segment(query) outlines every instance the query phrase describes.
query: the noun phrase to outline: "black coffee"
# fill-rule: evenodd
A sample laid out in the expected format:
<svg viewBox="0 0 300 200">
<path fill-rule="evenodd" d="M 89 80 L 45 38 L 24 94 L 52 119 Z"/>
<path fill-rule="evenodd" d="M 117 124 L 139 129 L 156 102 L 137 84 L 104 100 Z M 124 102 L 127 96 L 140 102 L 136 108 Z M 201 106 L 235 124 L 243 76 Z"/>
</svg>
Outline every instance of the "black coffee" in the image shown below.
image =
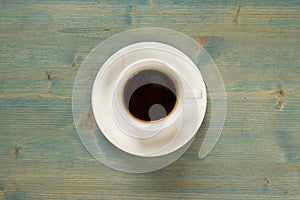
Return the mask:
<svg viewBox="0 0 300 200">
<path fill-rule="evenodd" d="M 141 120 L 149 122 L 152 121 L 159 120 L 167 116 L 173 109 L 176 103 L 176 90 L 174 84 L 170 78 L 166 75 L 158 71 L 154 70 L 145 70 L 137 73 L 130 78 L 127 82 L 124 89 L 124 100 L 127 107 L 130 113 L 137 118 Z"/>
</svg>

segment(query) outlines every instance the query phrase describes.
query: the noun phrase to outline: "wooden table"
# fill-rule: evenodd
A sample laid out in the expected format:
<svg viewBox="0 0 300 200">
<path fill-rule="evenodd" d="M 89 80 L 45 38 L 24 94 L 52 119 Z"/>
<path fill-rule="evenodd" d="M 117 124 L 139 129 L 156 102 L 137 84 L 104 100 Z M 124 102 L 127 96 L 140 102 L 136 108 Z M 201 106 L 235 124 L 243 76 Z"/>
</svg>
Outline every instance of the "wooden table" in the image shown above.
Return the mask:
<svg viewBox="0 0 300 200">
<path fill-rule="evenodd" d="M 242 1 L 238 3 L 224 0 L 207 2 L 201 1 L 129 1 L 8 1 L 2 0 L 0 11 L 1 20 L 0 89 L 0 199 L 134 199 L 138 198 L 155 199 L 300 199 L 300 99 L 300 1 Z M 76 74 L 83 60 L 92 49 L 102 41 L 111 36 L 127 29 L 146 26 L 154 26 L 170 28 L 185 33 L 203 45 L 216 62 L 223 77 L 227 93 L 227 116 L 222 136 L 213 151 L 202 161 L 197 156 L 203 137 L 200 132 L 190 148 L 179 160 L 167 167 L 154 173 L 142 174 L 127 174 L 113 170 L 96 161 L 83 146 L 77 134 L 72 118 L 72 89 Z M 208 126 L 205 119 L 202 129 L 206 130 Z"/>
</svg>

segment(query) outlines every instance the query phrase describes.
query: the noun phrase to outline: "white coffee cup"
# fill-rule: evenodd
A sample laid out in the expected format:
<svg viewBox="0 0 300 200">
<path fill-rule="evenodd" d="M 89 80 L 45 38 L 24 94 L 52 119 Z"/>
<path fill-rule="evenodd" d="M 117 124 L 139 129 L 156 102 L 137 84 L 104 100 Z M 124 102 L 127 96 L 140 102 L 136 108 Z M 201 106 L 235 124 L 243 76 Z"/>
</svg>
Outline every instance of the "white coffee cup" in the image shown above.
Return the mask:
<svg viewBox="0 0 300 200">
<path fill-rule="evenodd" d="M 93 88 L 92 99 L 93 112 L 98 126 L 111 143 L 126 152 L 137 156 L 152 157 L 164 155 L 172 152 L 178 149 L 188 142 L 195 135 L 203 120 L 206 108 L 206 94 L 205 85 L 199 71 L 192 61 L 184 54 L 180 51 L 166 44 L 151 42 L 143 42 L 128 46 L 120 50 L 113 55 L 104 63 L 95 80 Z M 175 87 L 176 101 L 172 111 L 158 120 L 144 121 L 133 116 L 129 111 L 128 107 L 124 101 L 124 88 L 129 79 L 136 74 L 146 70 L 152 70 L 157 71 L 167 76 L 173 83 Z M 164 85 L 163 81 L 155 80 L 145 82 L 142 80 L 136 87 L 151 83 L 158 83 Z M 154 110 L 149 109 L 149 115 L 151 118 L 151 112 L 161 112 L 162 108 L 155 104 Z"/>
</svg>

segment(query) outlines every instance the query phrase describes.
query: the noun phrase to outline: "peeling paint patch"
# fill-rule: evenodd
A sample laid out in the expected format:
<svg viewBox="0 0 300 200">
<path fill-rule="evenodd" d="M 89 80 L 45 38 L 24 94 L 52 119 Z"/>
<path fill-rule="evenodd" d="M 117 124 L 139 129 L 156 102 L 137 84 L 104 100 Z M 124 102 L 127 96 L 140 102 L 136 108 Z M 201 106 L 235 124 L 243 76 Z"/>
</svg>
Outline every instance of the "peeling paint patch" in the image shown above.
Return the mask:
<svg viewBox="0 0 300 200">
<path fill-rule="evenodd" d="M 201 46 L 205 46 L 209 43 L 208 42 L 209 37 L 207 36 L 199 36 L 198 38 L 198 42 Z"/>
</svg>

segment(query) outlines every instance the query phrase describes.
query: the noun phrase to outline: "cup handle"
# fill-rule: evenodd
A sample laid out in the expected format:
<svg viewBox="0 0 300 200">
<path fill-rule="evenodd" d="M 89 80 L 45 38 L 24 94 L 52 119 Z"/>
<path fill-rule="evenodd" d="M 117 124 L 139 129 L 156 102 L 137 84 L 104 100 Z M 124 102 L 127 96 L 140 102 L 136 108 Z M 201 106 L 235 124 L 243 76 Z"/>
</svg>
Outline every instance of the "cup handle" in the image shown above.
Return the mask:
<svg viewBox="0 0 300 200">
<path fill-rule="evenodd" d="M 202 91 L 200 90 L 194 90 L 186 92 L 186 99 L 202 99 L 203 97 Z"/>
</svg>

